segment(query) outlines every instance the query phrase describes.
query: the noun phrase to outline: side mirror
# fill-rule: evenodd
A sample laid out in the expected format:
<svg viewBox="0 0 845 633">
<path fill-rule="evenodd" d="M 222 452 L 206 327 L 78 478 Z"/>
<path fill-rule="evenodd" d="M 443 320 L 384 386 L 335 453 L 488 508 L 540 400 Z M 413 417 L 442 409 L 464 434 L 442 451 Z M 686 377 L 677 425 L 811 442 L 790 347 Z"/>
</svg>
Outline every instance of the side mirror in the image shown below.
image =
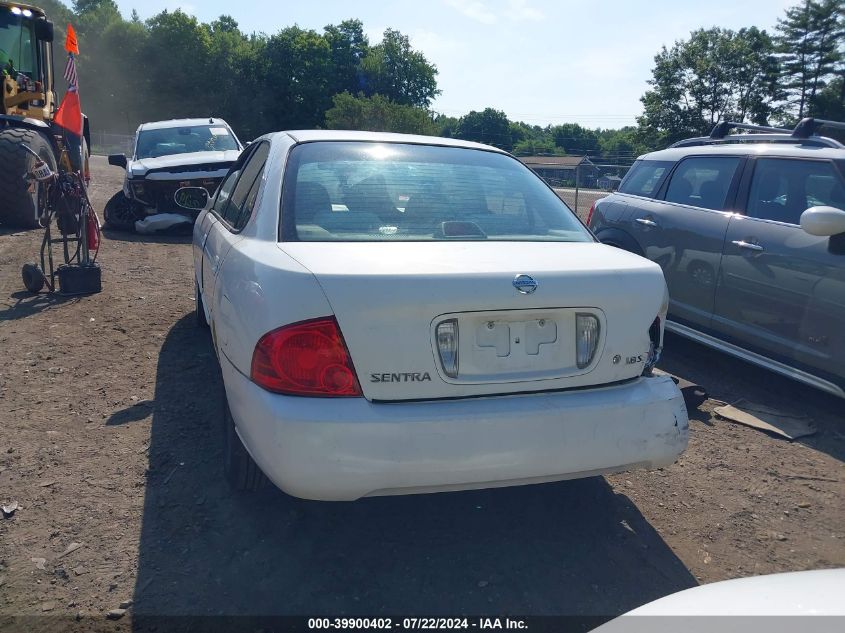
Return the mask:
<svg viewBox="0 0 845 633">
<path fill-rule="evenodd" d="M 177 190 L 174 195 L 174 200 L 178 206 L 191 210 L 203 210 L 209 201 L 209 195 L 206 189 L 202 187 L 184 187 Z"/>
<path fill-rule="evenodd" d="M 831 206 L 818 206 L 810 208 L 803 212 L 800 218 L 800 222 L 802 229 L 810 235 L 828 237 L 845 233 L 845 211 Z"/>
<path fill-rule="evenodd" d="M 108 161 L 109 165 L 120 167 L 126 169 L 127 165 L 127 158 L 125 154 L 113 154 L 108 156 Z"/>
<path fill-rule="evenodd" d="M 54 42 L 54 25 L 52 21 L 39 19 L 34 21 L 35 35 L 37 40 L 48 42 Z"/>
</svg>

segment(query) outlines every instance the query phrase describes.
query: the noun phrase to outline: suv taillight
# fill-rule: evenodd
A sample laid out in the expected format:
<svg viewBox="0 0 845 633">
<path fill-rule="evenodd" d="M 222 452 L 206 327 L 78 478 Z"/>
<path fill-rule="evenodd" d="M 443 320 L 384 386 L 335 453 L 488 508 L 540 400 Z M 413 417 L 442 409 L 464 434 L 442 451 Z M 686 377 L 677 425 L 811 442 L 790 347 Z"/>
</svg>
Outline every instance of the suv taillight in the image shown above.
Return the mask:
<svg viewBox="0 0 845 633">
<path fill-rule="evenodd" d="M 251 367 L 251 379 L 258 385 L 266 390 L 287 395 L 329 397 L 354 397 L 363 395 L 349 354 L 336 319 L 332 316 L 295 323 L 272 331 L 261 337 L 254 350 Z"/>
<path fill-rule="evenodd" d="M 586 221 L 586 225 L 589 227 L 595 208 L 595 203 L 594 201 L 588 212 L 587 218 Z"/>
</svg>

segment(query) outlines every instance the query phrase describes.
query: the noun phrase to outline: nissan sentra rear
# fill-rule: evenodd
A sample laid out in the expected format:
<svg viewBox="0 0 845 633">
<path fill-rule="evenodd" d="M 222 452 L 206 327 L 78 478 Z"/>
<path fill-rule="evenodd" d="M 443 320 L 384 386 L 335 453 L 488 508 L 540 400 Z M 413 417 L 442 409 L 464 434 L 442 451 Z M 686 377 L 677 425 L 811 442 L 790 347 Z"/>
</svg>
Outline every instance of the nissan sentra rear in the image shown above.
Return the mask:
<svg viewBox="0 0 845 633">
<path fill-rule="evenodd" d="M 264 475 L 292 496 L 329 500 L 528 484 L 671 464 L 687 446 L 688 420 L 681 394 L 670 378 L 652 373 L 661 351 L 667 296 L 661 268 L 643 258 L 600 244 L 542 180 L 509 155 L 489 147 L 444 139 L 368 133 L 290 132 L 261 138 L 244 153 L 196 224 L 194 250 L 200 320 L 210 322 L 224 377 L 228 407 L 227 473 L 238 487 L 256 487 Z"/>
</svg>

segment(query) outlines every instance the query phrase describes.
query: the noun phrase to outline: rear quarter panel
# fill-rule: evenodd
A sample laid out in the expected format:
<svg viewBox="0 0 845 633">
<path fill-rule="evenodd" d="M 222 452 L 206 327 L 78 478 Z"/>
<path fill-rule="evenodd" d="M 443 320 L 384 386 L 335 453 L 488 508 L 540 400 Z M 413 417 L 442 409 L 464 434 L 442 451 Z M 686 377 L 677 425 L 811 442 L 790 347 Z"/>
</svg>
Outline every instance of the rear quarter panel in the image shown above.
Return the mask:
<svg viewBox="0 0 845 633">
<path fill-rule="evenodd" d="M 253 351 L 258 340 L 265 334 L 279 327 L 298 321 L 331 315 L 331 307 L 312 273 L 274 245 L 254 239 L 245 238 L 232 247 L 219 274 L 218 282 L 220 291 L 214 323 L 218 348 L 240 372 L 249 375 Z"/>
</svg>

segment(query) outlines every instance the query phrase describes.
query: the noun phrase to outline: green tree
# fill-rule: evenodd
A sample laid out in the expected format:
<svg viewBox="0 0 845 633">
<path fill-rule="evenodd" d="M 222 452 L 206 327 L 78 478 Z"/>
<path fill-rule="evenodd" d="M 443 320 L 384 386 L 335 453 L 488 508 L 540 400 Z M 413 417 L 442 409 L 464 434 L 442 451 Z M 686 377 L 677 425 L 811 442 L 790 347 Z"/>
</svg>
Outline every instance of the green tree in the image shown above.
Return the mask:
<svg viewBox="0 0 845 633">
<path fill-rule="evenodd" d="M 845 77 L 839 76 L 830 82 L 816 97 L 811 105 L 810 115 L 818 118 L 839 121 L 845 121 Z"/>
<path fill-rule="evenodd" d="M 251 137 L 256 126 L 251 110 L 244 111 L 244 92 L 246 87 L 252 85 L 251 69 L 255 44 L 241 32 L 235 19 L 230 16 L 224 15 L 209 24 L 209 33 L 208 66 L 211 70 L 207 80 L 209 90 L 216 95 L 212 102 L 210 114 L 222 117 L 229 121 L 239 121 L 240 131 L 247 138 Z"/>
<path fill-rule="evenodd" d="M 845 2 L 841 0 L 806 0 L 802 4 L 787 8 L 785 17 L 777 22 L 777 38 L 782 66 L 781 83 L 787 93 L 790 112 L 800 119 L 813 107 L 816 99 L 843 60 L 843 41 L 845 37 Z"/>
<path fill-rule="evenodd" d="M 147 46 L 149 33 L 143 24 L 114 20 L 95 38 L 80 33 L 80 45 L 82 56 L 79 66 L 80 89 L 83 108 L 91 121 L 92 129 L 126 133 L 133 133 L 139 122 L 157 113 L 149 98 L 132 98 L 137 95 L 153 95 L 158 88 L 156 79 L 142 72 L 126 72 L 129 68 L 144 68 L 148 52 Z"/>
<path fill-rule="evenodd" d="M 554 142 L 549 138 L 527 138 L 514 143 L 512 153 L 518 156 L 535 155 L 565 155 L 566 151 L 561 147 L 556 146 Z"/>
<path fill-rule="evenodd" d="M 80 31 L 92 34 L 100 34 L 111 24 L 123 21 L 116 3 L 112 0 L 78 0 L 74 5 L 77 16 L 77 26 Z"/>
<path fill-rule="evenodd" d="M 56 36 L 55 41 L 63 45 L 64 41 L 64 28 L 66 24 L 73 21 L 76 17 L 75 13 L 59 0 L 39 0 L 39 2 L 31 4 L 35 4 L 44 10 L 49 20 L 54 22 L 56 29 Z M 59 29 L 61 29 L 62 37 L 59 39 Z"/>
<path fill-rule="evenodd" d="M 584 128 L 576 123 L 567 123 L 551 127 L 550 132 L 555 146 L 563 149 L 567 154 L 578 155 L 596 154 L 599 150 L 599 138 L 595 131 Z"/>
<path fill-rule="evenodd" d="M 659 144 L 670 143 L 685 137 L 706 134 L 718 121 L 726 119 L 764 123 L 774 113 L 779 94 L 776 80 L 777 68 L 773 42 L 766 32 L 753 28 L 734 31 L 713 27 L 692 32 L 689 40 L 676 42 L 670 50 L 665 47 L 656 55 L 652 77 L 648 82 L 651 87 L 641 99 L 645 111 L 638 121 L 644 132 L 643 137 L 655 138 Z"/>
<path fill-rule="evenodd" d="M 309 128 L 322 124 L 325 111 L 331 107 L 331 95 L 329 89 L 331 78 L 331 50 L 325 38 L 314 30 L 306 30 L 294 26 L 285 28 L 268 40 L 265 53 L 267 64 L 262 68 L 261 95 L 270 128 L 279 129 Z"/>
<path fill-rule="evenodd" d="M 148 20 L 146 24 L 148 33 L 140 65 L 122 67 L 123 73 L 144 74 L 151 87 L 145 91 L 134 90 L 126 97 L 141 98 L 146 101 L 145 111 L 152 113 L 152 120 L 198 116 L 209 116 L 219 95 L 212 85 L 221 69 L 210 68 L 211 33 L 207 25 L 200 24 L 197 19 L 177 9 L 173 12 L 165 11 Z"/>
<path fill-rule="evenodd" d="M 412 49 L 407 36 L 396 30 L 387 28 L 384 32 L 382 42 L 370 48 L 361 63 L 364 91 L 366 95 L 380 94 L 399 104 L 428 108 L 432 99 L 440 93 L 437 87 L 436 79 L 437 71 L 436 67 L 428 62 L 423 54 Z"/>
<path fill-rule="evenodd" d="M 536 147 L 539 154 L 543 148 L 548 148 L 549 143 L 554 148 L 554 144 L 551 140 L 548 127 L 544 128 L 537 125 L 531 125 L 521 122 L 510 122 L 510 126 L 511 139 L 514 146 L 514 152 L 518 151 L 516 146 L 520 147 L 520 152 L 526 151 L 526 148 Z M 554 149 L 550 149 L 548 153 L 555 153 Z M 559 153 L 564 151 L 561 148 Z"/>
<path fill-rule="evenodd" d="M 434 122 L 438 129 L 437 135 L 442 137 L 453 138 L 459 122 L 458 118 L 449 116 L 442 114 L 436 114 L 434 117 Z"/>
<path fill-rule="evenodd" d="M 436 70 L 419 51 L 412 50 L 407 36 L 388 28 L 380 45 L 371 48 L 360 20 L 351 19 L 326 27 L 322 33 L 293 26 L 282 29 L 273 35 L 244 34 L 233 17 L 225 15 L 205 24 L 181 11 L 164 11 L 143 22 L 134 10 L 130 19 L 123 19 L 114 0 L 75 0 L 72 10 L 57 0 L 43 0 L 42 4 L 56 24 L 57 43 L 64 41 L 64 25 L 71 21 L 79 34 L 81 54 L 78 62 L 82 102 L 95 130 L 131 132 L 143 121 L 182 117 L 223 116 L 247 139 L 275 129 L 323 126 L 326 112 L 334 109 L 333 95 L 342 93 L 384 96 L 366 103 L 370 118 L 386 117 L 391 129 L 437 134 L 441 129 L 425 108 L 437 93 Z M 62 94 L 64 81 L 59 76 L 56 88 Z M 397 110 L 396 105 L 412 106 Z"/>
<path fill-rule="evenodd" d="M 428 111 L 422 108 L 392 102 L 384 96 L 378 94 L 368 97 L 360 93 L 357 97 L 346 92 L 333 96 L 333 107 L 325 113 L 326 126 L 330 129 L 362 130 L 431 135 L 437 134 L 439 128 Z"/>
<path fill-rule="evenodd" d="M 337 25 L 329 25 L 324 28 L 324 36 L 329 45 L 331 52 L 332 69 L 329 91 L 332 95 L 346 91 L 354 94 L 363 89 L 361 77 L 361 64 L 369 49 L 369 41 L 363 30 L 363 25 L 360 20 L 354 19 L 344 21 Z"/>
<path fill-rule="evenodd" d="M 473 111 L 460 118 L 455 133 L 455 138 L 488 144 L 509 151 L 513 148 L 513 143 L 510 130 L 510 122 L 504 112 L 491 108 L 487 108 L 481 112 Z"/>
<path fill-rule="evenodd" d="M 640 140 L 638 127 L 632 126 L 627 126 L 620 129 L 609 129 L 597 131 L 603 161 L 621 164 L 629 164 L 638 156 L 654 149 Z"/>
</svg>

